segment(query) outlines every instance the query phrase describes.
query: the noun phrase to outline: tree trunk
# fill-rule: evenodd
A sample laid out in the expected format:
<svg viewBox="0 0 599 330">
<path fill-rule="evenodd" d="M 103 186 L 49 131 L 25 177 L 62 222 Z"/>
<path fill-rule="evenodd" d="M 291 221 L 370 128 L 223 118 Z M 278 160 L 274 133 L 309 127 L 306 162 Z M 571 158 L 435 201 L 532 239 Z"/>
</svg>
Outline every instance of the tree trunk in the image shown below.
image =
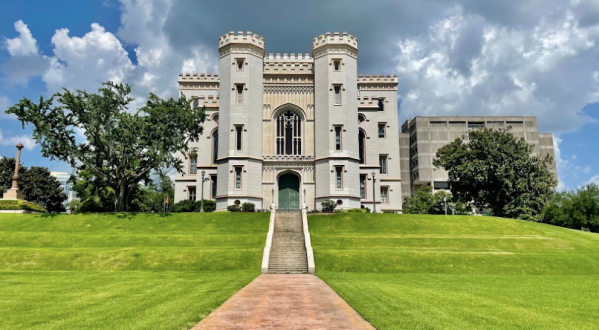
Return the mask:
<svg viewBox="0 0 599 330">
<path fill-rule="evenodd" d="M 128 194 L 127 190 L 127 186 L 126 182 L 121 182 L 119 189 L 119 191 L 117 197 L 115 211 L 118 212 L 125 212 L 127 208 L 127 198 Z"/>
</svg>

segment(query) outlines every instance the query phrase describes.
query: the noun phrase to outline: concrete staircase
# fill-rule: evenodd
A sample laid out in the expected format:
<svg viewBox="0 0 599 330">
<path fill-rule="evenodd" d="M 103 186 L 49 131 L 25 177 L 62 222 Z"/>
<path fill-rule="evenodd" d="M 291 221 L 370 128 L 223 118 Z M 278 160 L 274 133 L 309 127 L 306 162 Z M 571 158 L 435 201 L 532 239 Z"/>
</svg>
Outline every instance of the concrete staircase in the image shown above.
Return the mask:
<svg viewBox="0 0 599 330">
<path fill-rule="evenodd" d="M 308 273 L 308 263 L 303 230 L 301 212 L 291 212 L 280 211 L 276 211 L 273 239 L 269 258 L 268 273 L 275 274 L 287 274 Z"/>
</svg>

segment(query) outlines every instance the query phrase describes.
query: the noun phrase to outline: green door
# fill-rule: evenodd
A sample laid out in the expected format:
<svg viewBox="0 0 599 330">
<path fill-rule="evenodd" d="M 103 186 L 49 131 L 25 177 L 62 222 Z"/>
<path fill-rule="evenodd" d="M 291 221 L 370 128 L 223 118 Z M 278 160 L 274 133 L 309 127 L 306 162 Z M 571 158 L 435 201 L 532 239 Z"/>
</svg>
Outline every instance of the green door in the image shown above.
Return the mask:
<svg viewBox="0 0 599 330">
<path fill-rule="evenodd" d="M 279 179 L 279 198 L 278 209 L 299 209 L 299 185 L 300 187 L 299 179 L 296 175 L 289 173 L 282 175 Z"/>
</svg>

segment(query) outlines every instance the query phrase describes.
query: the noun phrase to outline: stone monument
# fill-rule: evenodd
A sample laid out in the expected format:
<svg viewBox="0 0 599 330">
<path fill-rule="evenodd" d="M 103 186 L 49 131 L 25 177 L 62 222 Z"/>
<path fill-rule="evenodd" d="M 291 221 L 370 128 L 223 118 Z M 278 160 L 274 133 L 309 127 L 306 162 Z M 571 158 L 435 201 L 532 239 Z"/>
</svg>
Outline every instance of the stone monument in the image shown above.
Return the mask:
<svg viewBox="0 0 599 330">
<path fill-rule="evenodd" d="M 9 188 L 5 194 L 4 192 L 3 199 L 6 200 L 24 200 L 24 196 L 21 192 L 18 187 L 19 175 L 20 157 L 23 146 L 20 142 L 16 146 L 17 150 L 17 154 L 16 161 L 15 171 L 14 175 L 12 179 L 12 186 L 10 190 Z"/>
</svg>

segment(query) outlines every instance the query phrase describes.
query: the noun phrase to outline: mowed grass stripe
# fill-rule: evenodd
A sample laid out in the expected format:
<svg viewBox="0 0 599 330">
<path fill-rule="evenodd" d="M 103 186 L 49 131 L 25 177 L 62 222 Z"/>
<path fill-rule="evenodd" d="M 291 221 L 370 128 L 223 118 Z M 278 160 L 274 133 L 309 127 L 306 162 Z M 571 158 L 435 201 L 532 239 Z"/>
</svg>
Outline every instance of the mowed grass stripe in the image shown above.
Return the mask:
<svg viewBox="0 0 599 330">
<path fill-rule="evenodd" d="M 345 213 L 330 215 L 310 215 L 309 222 L 317 273 L 361 314 L 379 329 L 598 329 L 599 307 L 599 235 L 523 221 L 488 217 L 476 217 Z"/>
<path fill-rule="evenodd" d="M 156 214 L 107 214 L 42 216 L 22 215 L 0 215 L 0 325 L 0 329 L 183 329 L 191 327 L 259 274 L 262 254 L 268 228 L 268 214 L 197 213 L 163 216 Z"/>
</svg>

